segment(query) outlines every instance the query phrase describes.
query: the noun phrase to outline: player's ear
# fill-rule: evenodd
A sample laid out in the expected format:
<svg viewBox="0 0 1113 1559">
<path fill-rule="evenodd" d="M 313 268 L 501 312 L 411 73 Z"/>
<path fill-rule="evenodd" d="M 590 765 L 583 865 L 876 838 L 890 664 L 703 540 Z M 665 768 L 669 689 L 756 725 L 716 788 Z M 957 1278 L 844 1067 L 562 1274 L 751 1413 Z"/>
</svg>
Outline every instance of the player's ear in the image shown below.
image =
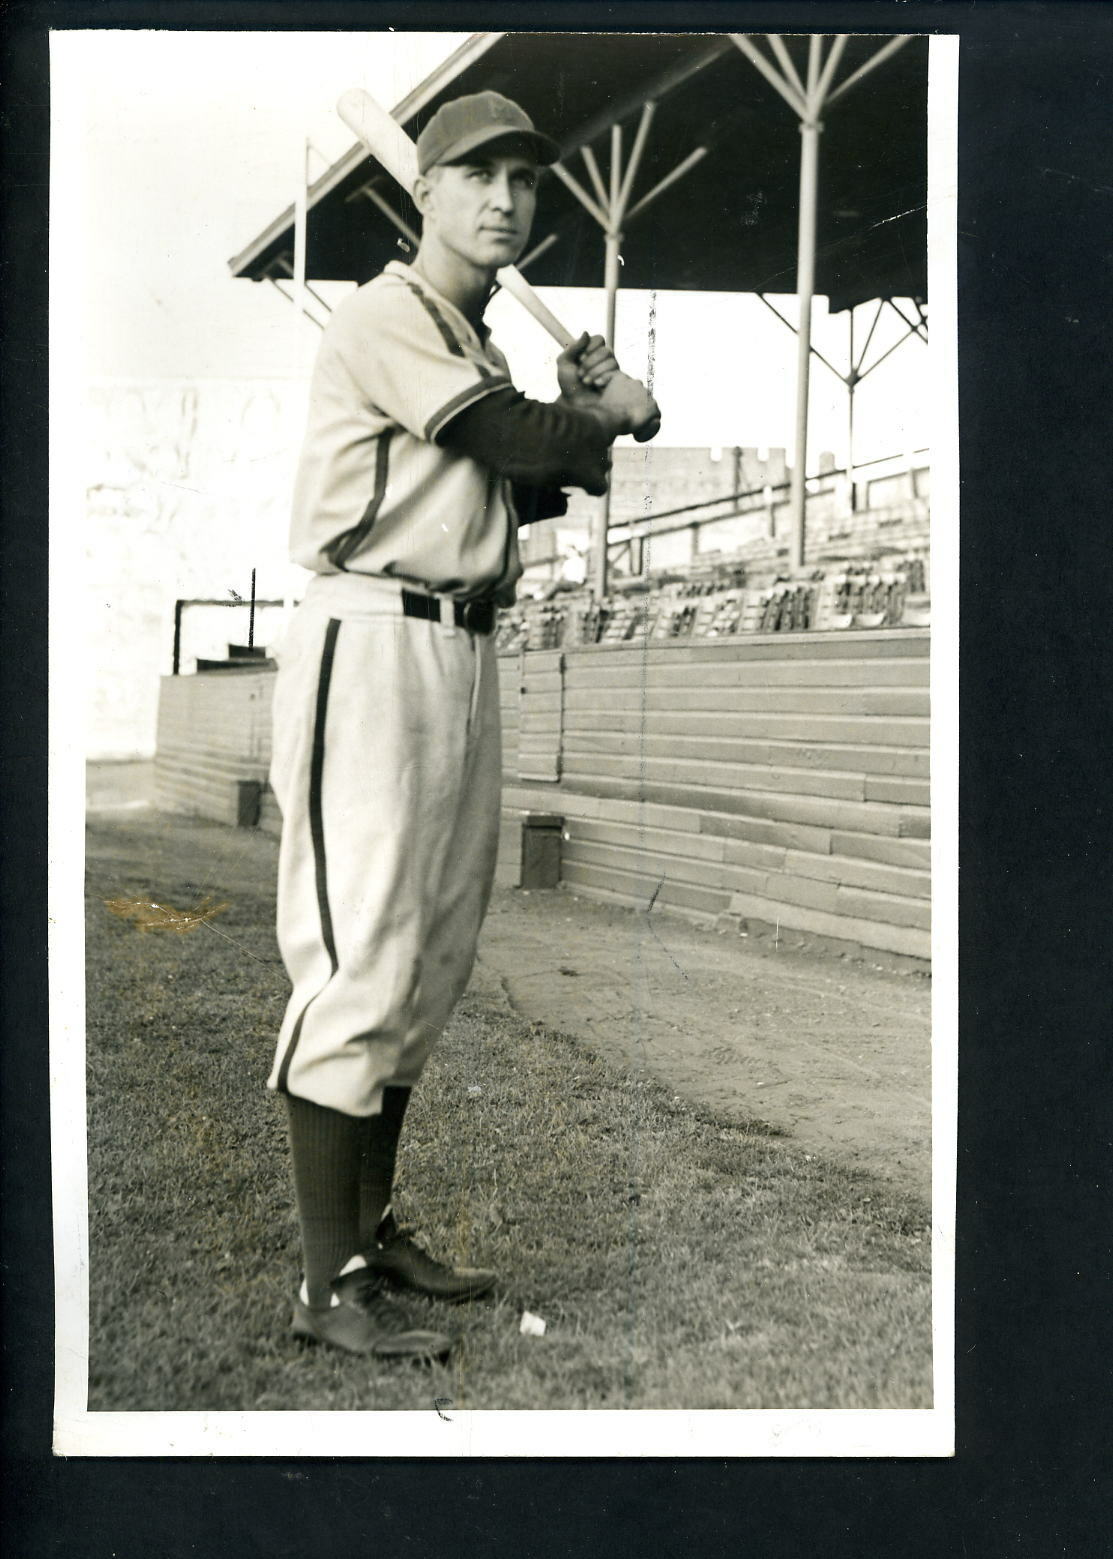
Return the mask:
<svg viewBox="0 0 1113 1559">
<path fill-rule="evenodd" d="M 420 214 L 424 217 L 427 213 L 432 201 L 433 191 L 435 180 L 428 175 L 419 175 L 413 187 L 412 197 L 415 205 Z"/>
</svg>

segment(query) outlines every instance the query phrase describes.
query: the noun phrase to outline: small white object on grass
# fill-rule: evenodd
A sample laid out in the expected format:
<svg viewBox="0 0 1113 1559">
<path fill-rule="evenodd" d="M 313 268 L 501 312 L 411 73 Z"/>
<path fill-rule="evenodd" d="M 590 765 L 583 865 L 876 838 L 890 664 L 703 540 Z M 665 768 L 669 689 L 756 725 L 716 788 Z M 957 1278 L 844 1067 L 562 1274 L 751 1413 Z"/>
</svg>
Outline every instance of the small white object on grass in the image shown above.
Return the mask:
<svg viewBox="0 0 1113 1559">
<path fill-rule="evenodd" d="M 527 1336 L 544 1336 L 546 1329 L 546 1323 L 544 1319 L 526 1310 L 522 1315 L 519 1329 L 521 1334 Z"/>
</svg>

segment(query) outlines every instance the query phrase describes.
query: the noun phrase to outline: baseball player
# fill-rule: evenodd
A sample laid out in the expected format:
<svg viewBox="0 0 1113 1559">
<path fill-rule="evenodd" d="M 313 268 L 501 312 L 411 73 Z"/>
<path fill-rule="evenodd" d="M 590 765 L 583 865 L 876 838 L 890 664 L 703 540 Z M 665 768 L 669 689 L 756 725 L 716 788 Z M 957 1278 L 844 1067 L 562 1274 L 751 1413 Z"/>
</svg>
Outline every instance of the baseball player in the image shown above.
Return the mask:
<svg viewBox="0 0 1113 1559">
<path fill-rule="evenodd" d="M 285 1096 L 304 1265 L 293 1321 L 295 1335 L 361 1354 L 438 1357 L 451 1348 L 450 1336 L 414 1326 L 386 1291 L 389 1286 L 449 1300 L 472 1299 L 492 1287 L 494 1273 L 437 1262 L 394 1219 L 391 1202 L 397 1145 L 410 1092 L 469 977 L 494 875 L 499 821 L 501 753 L 493 631 L 497 607 L 511 604 L 520 572 L 517 525 L 563 511 L 563 486 L 604 492 L 613 439 L 659 418 L 643 385 L 622 373 L 601 338 L 582 335 L 558 360 L 559 399 L 547 405 L 518 394 L 482 319 L 499 268 L 518 259 L 530 234 L 539 168 L 556 161 L 559 148 L 509 99 L 485 91 L 446 103 L 420 134 L 414 199 L 424 221 L 420 248 L 411 265 L 394 262 L 334 310 L 320 345 L 293 505 L 292 557 L 314 574 L 277 655 L 272 782 L 283 816 L 277 911 L 279 946 L 293 987 L 268 1085 Z"/>
</svg>

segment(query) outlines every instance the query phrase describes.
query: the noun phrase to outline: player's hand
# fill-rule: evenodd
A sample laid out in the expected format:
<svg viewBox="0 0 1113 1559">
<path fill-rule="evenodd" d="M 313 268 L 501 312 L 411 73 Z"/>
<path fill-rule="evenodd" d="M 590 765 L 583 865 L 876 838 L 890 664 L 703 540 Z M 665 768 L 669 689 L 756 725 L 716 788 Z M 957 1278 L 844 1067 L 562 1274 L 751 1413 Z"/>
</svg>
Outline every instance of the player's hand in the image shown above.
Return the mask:
<svg viewBox="0 0 1113 1559">
<path fill-rule="evenodd" d="M 653 436 L 660 424 L 660 410 L 654 398 L 642 383 L 619 371 L 614 373 L 597 397 L 600 408 L 618 420 L 620 432 L 633 433 L 642 441 Z"/>
<path fill-rule="evenodd" d="M 582 386 L 588 389 L 601 391 L 615 373 L 620 371 L 615 355 L 602 336 L 590 335 L 579 359 L 579 379 Z"/>
<path fill-rule="evenodd" d="M 557 362 L 557 377 L 562 396 L 574 405 L 584 402 L 587 396 L 596 394 L 602 390 L 613 375 L 619 371 L 617 361 L 603 337 L 584 332 L 559 355 Z"/>
<path fill-rule="evenodd" d="M 653 401 L 655 411 L 649 419 L 632 430 L 635 441 L 642 443 L 652 440 L 660 430 L 661 424 L 661 414 L 657 403 Z"/>
</svg>

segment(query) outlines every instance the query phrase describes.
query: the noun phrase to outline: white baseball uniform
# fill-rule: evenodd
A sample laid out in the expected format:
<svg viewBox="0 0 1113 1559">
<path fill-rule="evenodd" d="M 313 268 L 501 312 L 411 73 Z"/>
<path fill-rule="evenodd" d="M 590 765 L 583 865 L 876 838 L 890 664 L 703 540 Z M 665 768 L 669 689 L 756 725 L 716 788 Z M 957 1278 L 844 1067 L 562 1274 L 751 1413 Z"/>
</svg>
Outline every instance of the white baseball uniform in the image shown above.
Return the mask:
<svg viewBox="0 0 1113 1559">
<path fill-rule="evenodd" d="M 293 987 L 268 1086 L 352 1115 L 378 1114 L 384 1085 L 411 1086 L 469 977 L 494 875 L 499 820 L 501 753 L 494 636 L 455 623 L 459 602 L 510 604 L 520 569 L 510 483 L 470 457 L 439 446 L 437 436 L 461 410 L 511 383 L 505 360 L 491 341 L 413 270 L 394 262 L 335 309 L 324 334 L 311 388 L 309 421 L 295 491 L 291 544 L 292 558 L 316 574 L 278 652 L 271 782 L 283 815 L 277 937 Z M 406 608 L 441 614 L 441 621 L 406 614 Z"/>
</svg>

